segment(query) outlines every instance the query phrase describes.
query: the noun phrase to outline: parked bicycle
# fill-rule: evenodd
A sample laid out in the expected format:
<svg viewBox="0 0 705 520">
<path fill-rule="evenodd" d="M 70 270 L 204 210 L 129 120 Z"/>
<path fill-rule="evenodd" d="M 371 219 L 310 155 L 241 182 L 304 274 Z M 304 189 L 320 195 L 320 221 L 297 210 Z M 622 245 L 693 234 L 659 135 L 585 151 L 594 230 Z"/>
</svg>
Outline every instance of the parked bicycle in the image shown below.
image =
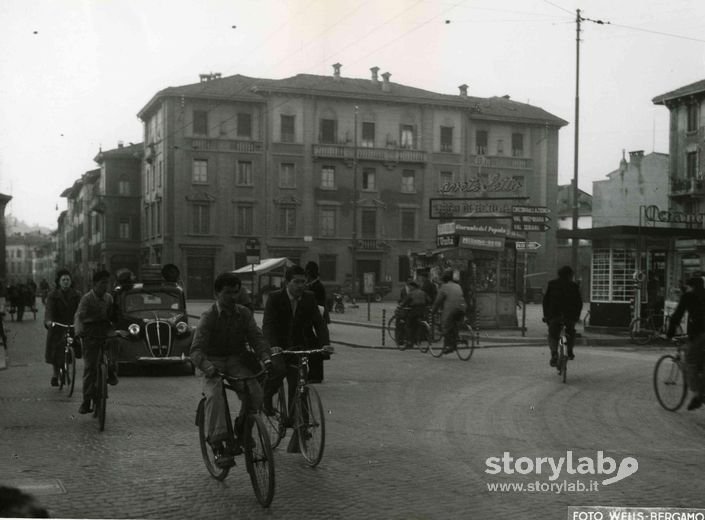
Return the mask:
<svg viewBox="0 0 705 520">
<path fill-rule="evenodd" d="M 459 359 L 466 361 L 472 357 L 474 350 L 479 343 L 479 339 L 477 331 L 473 328 L 466 316 L 462 315 L 459 319 L 455 321 L 451 339 L 451 345 L 446 347 L 442 338 L 440 342 L 431 342 L 429 345 L 429 350 L 433 357 L 440 358 L 443 354 L 455 351 Z"/>
<path fill-rule="evenodd" d="M 247 381 L 254 379 L 262 379 L 267 371 L 263 369 L 255 375 L 243 377 L 235 377 L 219 372 L 217 376 L 223 379 L 222 392 L 227 420 L 228 434 L 226 445 L 233 454 L 240 450 L 244 454 L 246 467 L 256 498 L 263 507 L 268 507 L 273 500 L 275 489 L 275 469 L 272 448 L 265 423 L 258 413 L 247 413 L 240 418 L 232 419 L 227 398 L 227 391 L 238 392 L 242 398 L 241 410 L 249 410 L 251 397 Z M 205 422 L 205 396 L 198 403 L 195 422 L 198 427 L 201 453 L 207 470 L 214 479 L 221 481 L 226 478 L 230 470 L 229 466 L 220 467 L 216 464 L 214 452 L 206 437 Z"/>
<path fill-rule="evenodd" d="M 398 307 L 394 314 L 388 321 L 387 326 L 387 330 L 390 337 L 395 343 L 399 350 L 405 350 L 407 347 L 407 324 L 409 307 Z M 419 346 L 419 350 L 423 353 L 427 352 L 433 340 L 433 332 L 432 325 L 425 319 L 418 320 L 416 332 L 417 337 L 413 339 L 412 344 Z"/>
<path fill-rule="evenodd" d="M 653 385 L 657 400 L 662 407 L 669 411 L 677 411 L 683 404 L 686 398 L 688 388 L 685 369 L 685 336 L 676 336 L 671 340 L 676 347 L 676 352 L 673 354 L 665 354 L 658 359 L 654 368 L 653 377 Z"/>
<path fill-rule="evenodd" d="M 60 392 L 66 385 L 68 392 L 68 396 L 71 397 L 73 393 L 75 385 L 76 363 L 76 351 L 74 345 L 74 334 L 73 325 L 70 325 L 57 322 L 51 322 L 49 326 L 64 328 L 63 348 L 64 346 L 62 364 L 59 368 L 59 374 L 58 379 Z M 76 344 L 79 348 L 81 344 Z"/>
<path fill-rule="evenodd" d="M 670 316 L 650 312 L 644 317 L 633 319 L 630 324 L 630 338 L 633 343 L 639 345 L 645 345 L 650 343 L 656 339 L 666 339 L 666 334 L 668 330 L 670 320 Z M 676 328 L 676 336 L 683 336 L 683 330 L 679 324 Z"/>
<path fill-rule="evenodd" d="M 309 466 L 314 467 L 322 460 L 325 444 L 325 422 L 322 402 L 316 389 L 308 383 L 309 356 L 315 354 L 332 353 L 332 348 L 328 348 L 308 350 L 282 350 L 280 355 L 294 355 L 298 357 L 297 369 L 298 373 L 297 385 L 293 403 L 287 403 L 284 385 L 281 385 L 273 397 L 272 413 L 265 418 L 272 446 L 277 447 L 286 434 L 287 427 L 292 427 L 297 438 L 301 453 Z"/>
</svg>

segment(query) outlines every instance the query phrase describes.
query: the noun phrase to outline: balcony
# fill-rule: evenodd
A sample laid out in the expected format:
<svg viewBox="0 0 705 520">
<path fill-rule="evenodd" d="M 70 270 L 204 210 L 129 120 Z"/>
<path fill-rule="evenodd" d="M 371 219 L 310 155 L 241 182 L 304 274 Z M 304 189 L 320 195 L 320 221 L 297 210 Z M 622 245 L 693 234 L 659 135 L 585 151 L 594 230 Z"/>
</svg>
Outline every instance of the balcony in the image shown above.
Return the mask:
<svg viewBox="0 0 705 520">
<path fill-rule="evenodd" d="M 479 168 L 494 168 L 524 170 L 531 170 L 533 167 L 533 160 L 530 158 L 516 157 L 500 156 L 470 155 L 470 165 Z"/>
<path fill-rule="evenodd" d="M 357 243 L 357 247 L 359 251 L 375 251 L 380 252 L 389 248 L 388 242 L 380 240 L 374 239 L 358 239 Z"/>
<path fill-rule="evenodd" d="M 684 197 L 705 198 L 705 180 L 698 178 L 694 178 L 677 178 L 671 179 L 671 189 L 669 195 L 670 197 L 675 198 Z"/>
<path fill-rule="evenodd" d="M 423 163 L 427 162 L 427 155 L 425 151 L 400 148 L 381 148 L 357 147 L 357 160 L 362 160 L 379 161 L 389 163 Z M 339 159 L 352 161 L 354 158 L 355 147 L 347 144 L 313 144 L 313 154 L 315 158 Z"/>
<path fill-rule="evenodd" d="M 262 141 L 240 140 L 209 138 L 190 138 L 191 149 L 198 150 L 224 152 L 258 153 L 262 151 Z"/>
</svg>

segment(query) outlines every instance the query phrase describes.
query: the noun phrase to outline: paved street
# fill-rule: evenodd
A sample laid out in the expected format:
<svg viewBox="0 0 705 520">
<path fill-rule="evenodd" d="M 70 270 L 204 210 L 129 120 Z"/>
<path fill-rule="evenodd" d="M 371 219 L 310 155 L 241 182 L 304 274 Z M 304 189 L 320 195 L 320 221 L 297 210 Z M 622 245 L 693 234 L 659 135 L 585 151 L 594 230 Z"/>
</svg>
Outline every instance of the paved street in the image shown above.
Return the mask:
<svg viewBox="0 0 705 520">
<path fill-rule="evenodd" d="M 48 384 L 50 370 L 42 358 L 44 330 L 39 322 L 9 323 L 11 344 L 8 369 L 0 371 L 0 482 L 31 489 L 56 518 L 279 518 L 283 519 L 328 518 L 513 518 L 532 519 L 565 518 L 568 505 L 593 505 L 705 507 L 704 454 L 705 412 L 666 412 L 656 403 L 651 384 L 653 364 L 664 348 L 582 347 L 570 367 L 568 384 L 563 385 L 548 364 L 547 348 L 529 345 L 499 348 L 489 343 L 465 363 L 450 355 L 438 360 L 419 352 L 337 346 L 334 359 L 326 364 L 326 381 L 317 387 L 328 412 L 326 450 L 321 466 L 310 470 L 298 455 L 276 451 L 277 488 L 273 504 L 266 512 L 256 502 L 242 463 L 221 484 L 208 476 L 200 457 L 194 411 L 200 395 L 199 379 L 185 375 L 136 375 L 123 378 L 111 394 L 106 431 L 99 433 L 95 419 L 77 414 L 80 390 L 70 399 Z M 628 456 L 639 462 L 636 473 L 591 492 L 488 491 L 488 484 L 550 483 L 547 464 L 542 474 L 526 470 L 538 458 L 564 458 L 570 450 L 575 461 L 611 457 L 617 465 Z M 378 346 L 380 329 L 333 323 L 333 340 Z M 486 474 L 488 457 L 503 457 L 505 452 L 522 460 L 524 474 Z M 616 472 L 602 475 L 571 474 L 564 468 L 555 483 L 599 482 Z"/>
</svg>

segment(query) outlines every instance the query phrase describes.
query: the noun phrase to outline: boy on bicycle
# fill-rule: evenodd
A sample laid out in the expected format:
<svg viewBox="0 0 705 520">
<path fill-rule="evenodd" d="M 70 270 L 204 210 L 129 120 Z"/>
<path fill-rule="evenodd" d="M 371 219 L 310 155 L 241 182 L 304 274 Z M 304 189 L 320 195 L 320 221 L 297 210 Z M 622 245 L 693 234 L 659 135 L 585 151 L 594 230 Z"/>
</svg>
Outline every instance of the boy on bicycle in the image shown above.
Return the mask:
<svg viewBox="0 0 705 520">
<path fill-rule="evenodd" d="M 408 307 L 409 310 L 406 316 L 406 334 L 405 349 L 414 347 L 412 346 L 418 339 L 419 322 L 425 318 L 427 312 L 427 308 L 430 302 L 427 294 L 422 290 L 417 282 L 413 280 L 407 283 L 409 290 L 403 301 L 399 304 L 403 307 Z"/>
<path fill-rule="evenodd" d="M 456 339 L 456 323 L 465 316 L 466 308 L 466 303 L 462 289 L 458 283 L 453 280 L 453 270 L 447 270 L 443 272 L 441 279 L 443 283 L 439 289 L 431 311 L 433 315 L 438 309 L 442 310 L 441 314 L 442 332 L 444 339 L 444 346 L 443 353 L 452 352 L 456 347 L 455 343 Z"/>
<path fill-rule="evenodd" d="M 551 356 L 549 364 L 554 368 L 557 364 L 557 352 L 559 339 L 562 326 L 565 325 L 568 359 L 574 360 L 574 346 L 576 335 L 575 325 L 579 319 L 583 304 L 578 284 L 573 281 L 573 269 L 567 265 L 560 268 L 556 279 L 549 281 L 543 300 L 543 320 L 548 326 L 549 345 Z"/>
<path fill-rule="evenodd" d="M 233 456 L 241 452 L 239 446 L 230 447 L 225 445 L 228 435 L 226 410 L 222 394 L 223 379 L 216 377 L 220 371 L 232 377 L 248 377 L 260 370 L 254 366 L 259 358 L 269 370 L 271 353 L 269 346 L 256 322 L 250 309 L 237 303 L 241 289 L 241 281 L 234 273 L 226 272 L 217 276 L 214 283 L 215 303 L 203 313 L 197 326 L 190 350 L 190 357 L 195 366 L 204 373 L 203 392 L 206 398 L 204 411 L 205 429 L 208 441 L 213 449 L 216 465 L 223 468 L 234 465 Z M 240 410 L 238 420 L 247 413 L 256 413 L 262 405 L 263 389 L 256 379 L 246 381 L 249 388 L 251 410 Z M 254 350 L 254 354 L 248 350 L 248 344 Z"/>
</svg>

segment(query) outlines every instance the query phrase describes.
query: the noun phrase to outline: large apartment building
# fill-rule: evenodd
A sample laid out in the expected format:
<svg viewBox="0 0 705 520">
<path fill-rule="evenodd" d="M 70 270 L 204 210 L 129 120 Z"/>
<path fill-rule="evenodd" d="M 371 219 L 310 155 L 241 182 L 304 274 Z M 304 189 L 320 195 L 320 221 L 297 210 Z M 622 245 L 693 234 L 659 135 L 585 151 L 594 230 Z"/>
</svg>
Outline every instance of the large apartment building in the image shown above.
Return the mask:
<svg viewBox="0 0 705 520">
<path fill-rule="evenodd" d="M 409 275 L 411 254 L 437 250 L 438 224 L 456 221 L 475 223 L 502 235 L 501 242 L 463 241 L 466 256 L 504 280 L 491 290 L 516 296 L 516 239 L 538 240 L 544 248 L 529 257 L 533 272 L 555 272 L 555 230 L 510 235 L 512 204 L 536 205 L 555 210 L 557 183 L 558 131 L 566 122 L 540 108 L 511 100 L 509 96 L 482 98 L 469 95 L 467 85 L 460 85 L 458 95 L 440 94 L 392 82 L 374 66 L 370 78 L 344 78 L 338 63 L 330 76 L 303 74 L 279 80 L 212 74 L 202 75 L 199 83 L 159 90 L 138 113 L 144 124 L 144 157 L 142 165 L 141 206 L 143 261 L 158 263 L 172 262 L 180 266 L 189 297 L 211 297 L 214 272 L 238 268 L 246 263 L 245 243 L 258 239 L 262 257 L 288 257 L 296 262 L 318 261 L 323 280 L 343 282 L 353 274 L 374 273 L 376 280 L 393 283 L 395 291 Z M 436 211 L 443 199 L 457 203 L 458 211 Z"/>
</svg>

